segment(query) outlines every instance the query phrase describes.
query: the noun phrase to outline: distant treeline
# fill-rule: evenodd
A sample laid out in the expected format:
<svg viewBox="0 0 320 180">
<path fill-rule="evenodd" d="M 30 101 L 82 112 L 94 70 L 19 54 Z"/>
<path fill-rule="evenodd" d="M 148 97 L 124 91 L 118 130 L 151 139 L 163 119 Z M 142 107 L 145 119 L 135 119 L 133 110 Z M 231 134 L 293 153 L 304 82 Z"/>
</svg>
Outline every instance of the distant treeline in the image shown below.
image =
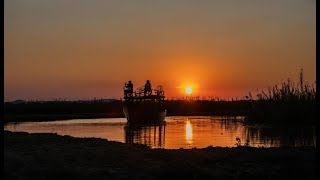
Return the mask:
<svg viewBox="0 0 320 180">
<path fill-rule="evenodd" d="M 85 115 L 88 117 L 92 116 L 94 118 L 95 116 L 104 117 L 124 117 L 122 109 L 122 100 L 112 100 L 108 101 L 96 100 L 89 100 L 87 101 L 31 101 L 7 102 L 4 104 L 5 116 L 9 117 L 14 115 L 22 117 L 28 115 L 33 115 L 33 117 L 41 115 L 60 115 L 65 117 L 68 115 Z M 171 116 L 180 115 L 246 115 L 248 111 L 249 101 L 245 100 L 233 101 L 225 101 L 203 100 L 165 100 L 165 106 L 167 110 L 167 115 Z"/>
<path fill-rule="evenodd" d="M 108 101 L 109 102 L 97 100 L 90 100 L 88 101 L 33 101 L 17 102 L 19 103 L 13 102 L 6 102 L 4 105 L 5 114 L 77 114 L 81 113 L 85 114 L 104 113 L 122 113 L 122 108 L 121 104 L 122 102 L 118 100 Z"/>
<path fill-rule="evenodd" d="M 6 102 L 4 105 L 4 118 L 5 122 L 39 121 L 70 119 L 97 118 L 111 118 L 124 117 L 122 110 L 122 102 L 118 100 L 110 101 L 91 100 L 85 101 L 72 101 L 57 100 L 53 101 L 22 101 Z"/>
<path fill-rule="evenodd" d="M 186 100 L 167 100 L 166 103 L 167 114 L 175 116 L 176 115 L 212 115 L 233 116 L 240 116 L 247 115 L 250 106 L 250 102 L 246 100 L 228 101 L 223 100 L 219 101 L 211 100 L 190 100 L 192 101 Z"/>
<path fill-rule="evenodd" d="M 249 98 L 247 100 L 227 101 L 222 100 L 218 101 L 214 100 L 165 100 L 165 106 L 168 116 L 211 116 L 215 115 L 222 116 L 247 116 L 247 123 L 264 123 L 283 122 L 287 123 L 294 122 L 306 122 L 311 123 L 315 122 L 315 99 L 306 97 L 307 98 L 297 99 L 293 96 L 287 99 L 283 97 L 268 97 L 262 96 L 257 101 Z M 18 103 L 12 102 L 7 102 L 4 104 L 5 120 L 7 122 L 56 120 L 63 119 L 101 118 L 115 118 L 124 117 L 122 106 L 122 101 L 118 100 L 108 101 L 108 102 L 96 100 L 90 101 L 42 101 L 22 102 Z"/>
</svg>

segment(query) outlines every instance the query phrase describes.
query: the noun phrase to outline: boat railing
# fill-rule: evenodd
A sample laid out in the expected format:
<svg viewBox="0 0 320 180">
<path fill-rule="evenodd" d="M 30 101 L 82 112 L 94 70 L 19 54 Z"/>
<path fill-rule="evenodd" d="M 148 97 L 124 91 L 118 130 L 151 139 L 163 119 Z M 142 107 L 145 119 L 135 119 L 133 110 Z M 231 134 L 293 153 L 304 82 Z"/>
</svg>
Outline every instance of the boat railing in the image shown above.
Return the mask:
<svg viewBox="0 0 320 180">
<path fill-rule="evenodd" d="M 137 95 L 139 97 L 144 95 L 144 88 L 142 87 L 140 87 L 138 88 L 137 89 L 134 93 L 136 97 Z"/>
<path fill-rule="evenodd" d="M 164 91 L 162 86 L 161 85 L 157 85 L 155 89 L 152 89 L 148 91 L 145 91 L 145 90 L 144 86 L 142 86 L 138 88 L 134 91 L 130 89 L 127 89 L 125 86 L 124 89 L 124 96 L 127 97 L 144 97 L 153 95 L 160 96 L 164 96 Z M 154 94 L 151 93 L 155 92 L 154 93 Z"/>
<path fill-rule="evenodd" d="M 154 90 L 156 95 L 160 96 L 164 96 L 164 92 L 163 87 L 162 85 L 158 85 L 155 90 Z"/>
</svg>

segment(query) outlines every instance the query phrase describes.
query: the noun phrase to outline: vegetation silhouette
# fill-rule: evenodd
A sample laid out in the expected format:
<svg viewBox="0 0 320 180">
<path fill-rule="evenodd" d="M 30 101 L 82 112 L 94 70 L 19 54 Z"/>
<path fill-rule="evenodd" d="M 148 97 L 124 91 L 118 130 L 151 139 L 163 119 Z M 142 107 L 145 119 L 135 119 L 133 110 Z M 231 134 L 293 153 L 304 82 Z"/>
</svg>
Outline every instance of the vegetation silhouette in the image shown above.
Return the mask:
<svg viewBox="0 0 320 180">
<path fill-rule="evenodd" d="M 36 121 L 40 121 L 82 118 L 115 118 L 124 117 L 122 106 L 122 100 L 116 99 L 111 101 L 98 100 L 76 101 L 59 100 L 47 101 L 28 101 L 16 103 L 12 102 L 4 102 L 4 109 L 5 115 L 4 117 L 5 123 L 10 122 Z M 180 115 L 185 116 L 189 115 L 190 116 L 195 115 L 199 116 L 203 115 L 208 116 L 212 115 L 231 116 L 246 115 L 249 107 L 249 101 L 243 100 L 232 101 L 211 99 L 207 100 L 195 100 L 175 99 L 173 100 L 165 100 L 165 106 L 168 116 L 178 116 Z"/>
<path fill-rule="evenodd" d="M 292 79 L 288 78 L 286 82 L 282 82 L 280 87 L 277 85 L 267 87 L 267 94 L 263 90 L 257 94 L 257 98 L 255 101 L 252 97 L 250 93 L 248 99 L 250 102 L 250 107 L 246 119 L 246 123 L 289 123 L 293 122 L 306 123 L 316 123 L 316 116 L 315 118 L 316 111 L 316 89 L 314 85 L 304 81 L 303 78 L 303 69 L 301 69 L 300 77 L 300 81 L 296 84 Z"/>
</svg>

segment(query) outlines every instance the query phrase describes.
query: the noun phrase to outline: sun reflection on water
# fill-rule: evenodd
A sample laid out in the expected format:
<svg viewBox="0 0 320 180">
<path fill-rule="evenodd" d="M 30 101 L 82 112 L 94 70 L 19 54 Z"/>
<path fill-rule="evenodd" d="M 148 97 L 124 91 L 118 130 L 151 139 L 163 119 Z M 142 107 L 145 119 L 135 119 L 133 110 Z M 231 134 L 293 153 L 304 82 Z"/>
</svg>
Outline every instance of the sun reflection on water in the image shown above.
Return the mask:
<svg viewBox="0 0 320 180">
<path fill-rule="evenodd" d="M 193 144 L 192 143 L 192 134 L 193 136 L 192 131 L 192 126 L 189 120 L 187 119 L 185 127 L 185 129 L 186 143 L 189 145 Z"/>
</svg>

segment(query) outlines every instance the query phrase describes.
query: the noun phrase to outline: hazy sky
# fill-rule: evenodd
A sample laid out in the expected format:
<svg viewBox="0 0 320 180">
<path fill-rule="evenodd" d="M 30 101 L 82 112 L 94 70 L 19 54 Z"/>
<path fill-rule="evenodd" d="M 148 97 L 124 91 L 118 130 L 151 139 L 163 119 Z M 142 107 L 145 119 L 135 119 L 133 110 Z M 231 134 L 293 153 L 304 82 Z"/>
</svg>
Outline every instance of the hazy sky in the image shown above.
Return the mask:
<svg viewBox="0 0 320 180">
<path fill-rule="evenodd" d="M 43 100 L 61 98 L 71 99 L 106 98 L 122 97 L 124 81 L 132 80 L 135 87 L 142 86 L 148 78 L 154 86 L 162 83 L 168 97 L 184 96 L 180 87 L 190 82 L 194 87 L 194 95 L 241 98 L 251 92 L 264 88 L 287 78 L 298 79 L 300 68 L 304 68 L 304 76 L 307 81 L 314 82 L 316 78 L 316 0 L 270 0 L 266 1 L 248 0 L 135 0 L 4 0 L 4 40 L 5 100 L 27 99 L 36 99 Z"/>
</svg>

